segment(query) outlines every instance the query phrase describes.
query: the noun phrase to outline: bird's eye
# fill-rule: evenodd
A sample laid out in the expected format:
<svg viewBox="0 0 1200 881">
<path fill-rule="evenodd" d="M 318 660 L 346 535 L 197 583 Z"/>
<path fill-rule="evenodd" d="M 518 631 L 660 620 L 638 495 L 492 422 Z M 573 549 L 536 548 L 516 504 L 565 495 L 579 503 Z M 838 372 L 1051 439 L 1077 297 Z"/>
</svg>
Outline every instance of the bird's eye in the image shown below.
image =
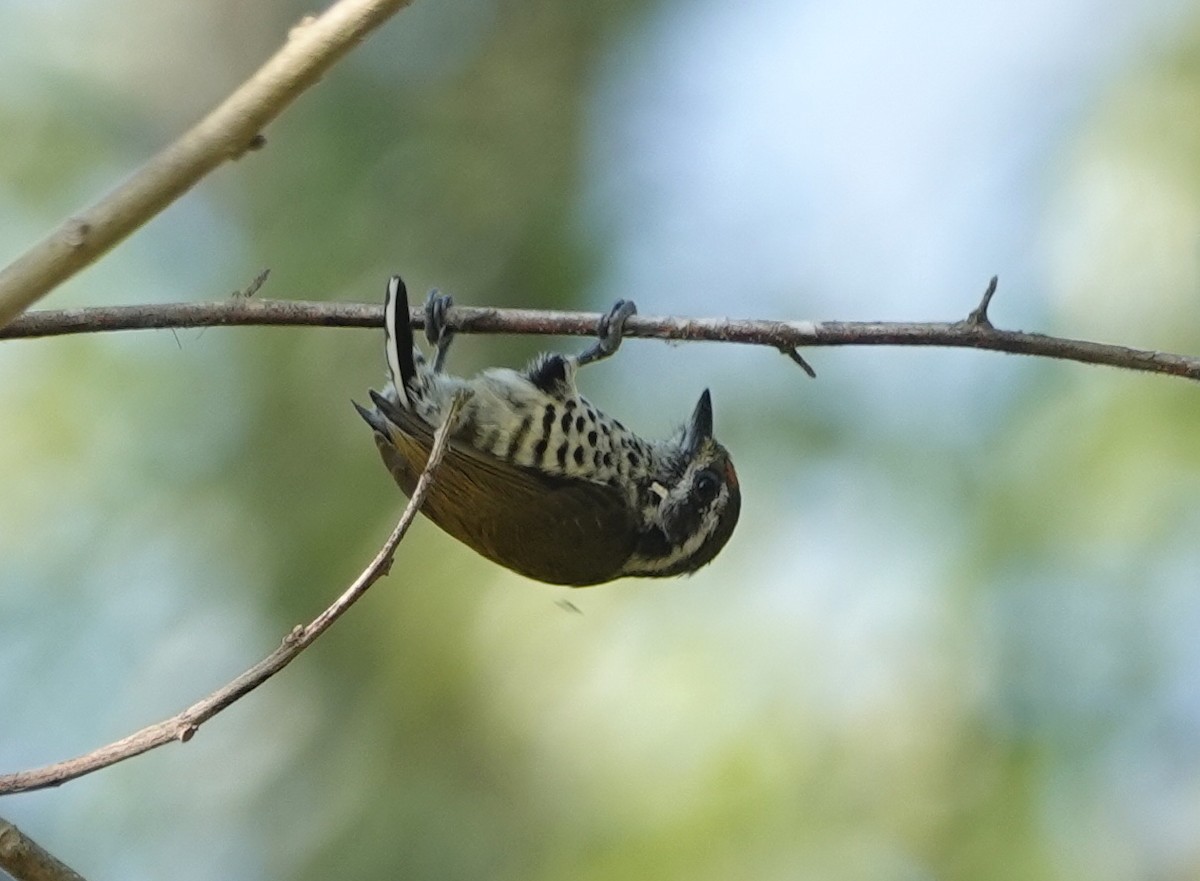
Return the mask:
<svg viewBox="0 0 1200 881">
<path fill-rule="evenodd" d="M 720 488 L 720 478 L 714 471 L 705 469 L 696 475 L 693 486 L 694 493 L 700 503 L 707 504 L 716 498 Z"/>
</svg>

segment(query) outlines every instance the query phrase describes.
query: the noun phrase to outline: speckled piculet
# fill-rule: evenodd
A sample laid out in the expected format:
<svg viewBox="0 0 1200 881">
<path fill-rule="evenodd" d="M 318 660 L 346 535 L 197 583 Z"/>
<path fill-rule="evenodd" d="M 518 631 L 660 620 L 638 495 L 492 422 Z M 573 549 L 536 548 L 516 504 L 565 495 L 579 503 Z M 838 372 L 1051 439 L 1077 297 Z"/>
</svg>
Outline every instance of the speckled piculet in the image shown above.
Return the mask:
<svg viewBox="0 0 1200 881">
<path fill-rule="evenodd" d="M 713 438 L 711 394 L 705 389 L 686 424 L 664 442 L 643 439 L 581 397 L 575 383 L 577 368 L 612 355 L 620 344 L 626 319 L 637 311 L 632 301 L 619 301 L 600 322 L 597 343 L 580 355 L 541 354 L 523 371 L 493 367 L 468 380 L 442 371 L 452 334 L 444 322 L 451 298 L 431 292 L 425 308 L 426 334 L 436 351 L 431 363 L 414 347 L 405 285 L 398 275 L 388 281 L 385 311 L 386 360 L 390 383 L 383 393 L 370 391 L 374 409 L 355 405 L 372 430 L 384 462 L 404 493 L 411 495 L 431 449 L 433 437 L 455 392 L 466 389 L 469 394 L 452 430 L 448 451 L 436 474 L 422 511 L 437 525 L 485 557 L 513 571 L 543 582 L 576 586 L 595 585 L 628 576 L 661 577 L 691 573 L 710 562 L 729 540 L 740 514 L 738 478 L 727 450 Z"/>
</svg>

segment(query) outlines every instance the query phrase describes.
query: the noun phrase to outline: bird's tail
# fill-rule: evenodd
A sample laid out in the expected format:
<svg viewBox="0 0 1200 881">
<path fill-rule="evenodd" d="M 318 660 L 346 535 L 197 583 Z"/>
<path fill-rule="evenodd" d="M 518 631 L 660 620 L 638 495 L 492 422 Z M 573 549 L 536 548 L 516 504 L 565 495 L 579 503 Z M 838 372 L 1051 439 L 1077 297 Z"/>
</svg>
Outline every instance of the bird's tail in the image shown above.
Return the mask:
<svg viewBox="0 0 1200 881">
<path fill-rule="evenodd" d="M 410 321 L 406 287 L 400 275 L 394 275 L 388 280 L 385 302 L 385 351 L 389 378 L 398 395 L 402 406 L 411 408 L 409 385 L 416 379 L 416 365 L 414 359 L 414 343 Z"/>
</svg>

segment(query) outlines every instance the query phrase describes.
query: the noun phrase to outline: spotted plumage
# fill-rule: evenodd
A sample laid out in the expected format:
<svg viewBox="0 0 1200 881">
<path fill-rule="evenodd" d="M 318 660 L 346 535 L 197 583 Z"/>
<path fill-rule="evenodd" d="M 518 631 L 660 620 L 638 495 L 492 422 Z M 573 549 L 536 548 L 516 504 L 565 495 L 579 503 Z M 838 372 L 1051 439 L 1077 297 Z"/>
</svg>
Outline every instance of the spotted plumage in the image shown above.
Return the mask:
<svg viewBox="0 0 1200 881">
<path fill-rule="evenodd" d="M 437 350 L 431 365 L 413 344 L 404 282 L 396 275 L 389 281 L 385 312 L 386 358 L 390 382 L 384 393 L 370 392 L 375 409 L 357 408 L 372 429 L 382 457 L 401 488 L 410 495 L 427 457 L 434 433 L 457 390 L 470 392 L 452 430 L 449 452 L 437 474 L 422 513 L 488 559 L 542 582 L 583 586 L 632 575 L 663 576 L 689 573 L 711 561 L 729 539 L 739 517 L 740 495 L 736 473 L 726 450 L 712 437 L 711 398 L 705 390 L 688 421 L 673 437 L 662 441 L 645 441 L 582 397 L 576 386 L 577 368 L 611 355 L 620 344 L 625 320 L 636 311 L 632 303 L 620 300 L 600 324 L 598 343 L 578 356 L 542 354 L 523 371 L 493 367 L 468 380 L 441 371 L 451 336 L 444 319 L 451 300 L 432 293 L 426 305 L 426 334 Z"/>
</svg>

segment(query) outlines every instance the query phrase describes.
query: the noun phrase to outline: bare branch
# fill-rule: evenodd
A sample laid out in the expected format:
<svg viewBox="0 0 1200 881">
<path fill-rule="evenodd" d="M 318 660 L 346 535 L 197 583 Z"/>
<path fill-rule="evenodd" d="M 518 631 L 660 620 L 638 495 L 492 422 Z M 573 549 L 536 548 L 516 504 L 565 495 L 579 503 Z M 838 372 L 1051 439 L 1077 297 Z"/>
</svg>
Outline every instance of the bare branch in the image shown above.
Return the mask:
<svg viewBox="0 0 1200 881">
<path fill-rule="evenodd" d="M 204 119 L 96 203 L 69 217 L 54 231 L 0 271 L 0 328 L 7 324 L 44 294 L 103 254 L 193 186 L 218 165 L 266 143 L 260 131 L 307 88 L 316 83 L 335 62 L 410 0 L 340 0 L 319 17 L 306 19 L 290 31 L 285 45 L 240 87 Z"/>
<path fill-rule="evenodd" d="M 55 786 L 177 740 L 183 742 L 190 740 L 202 724 L 279 672 L 324 632 L 389 569 L 394 554 L 424 500 L 448 444 L 451 428 L 465 400 L 465 393 L 459 393 L 453 400 L 442 425 L 437 431 L 428 460 L 408 504 L 394 530 L 369 565 L 336 600 L 308 625 L 297 625 L 273 652 L 227 684 L 177 715 L 81 756 L 39 768 L 0 776 L 0 796 Z"/>
<path fill-rule="evenodd" d="M 15 881 L 84 881 L 83 877 L 55 857 L 27 836 L 14 825 L 0 818 L 0 869 L 12 876 Z"/>
<path fill-rule="evenodd" d="M 923 346 L 973 348 L 1111 366 L 1131 370 L 1200 379 L 1200 357 L 1191 356 L 994 328 L 986 313 L 995 287 L 989 284 L 989 291 L 968 318 L 957 322 L 905 322 L 771 321 L 746 319 L 631 316 L 625 324 L 625 337 L 726 342 L 769 346 L 792 357 L 797 347 L 864 345 Z M 107 331 L 245 325 L 317 326 L 371 328 L 382 326 L 382 307 L 373 305 L 236 298 L 225 301 L 44 311 L 27 314 L 0 330 L 0 340 Z M 600 316 L 596 313 L 452 306 L 446 313 L 447 326 L 459 333 L 594 336 Z M 414 328 L 424 327 L 424 313 L 415 309 L 410 316 Z"/>
</svg>

